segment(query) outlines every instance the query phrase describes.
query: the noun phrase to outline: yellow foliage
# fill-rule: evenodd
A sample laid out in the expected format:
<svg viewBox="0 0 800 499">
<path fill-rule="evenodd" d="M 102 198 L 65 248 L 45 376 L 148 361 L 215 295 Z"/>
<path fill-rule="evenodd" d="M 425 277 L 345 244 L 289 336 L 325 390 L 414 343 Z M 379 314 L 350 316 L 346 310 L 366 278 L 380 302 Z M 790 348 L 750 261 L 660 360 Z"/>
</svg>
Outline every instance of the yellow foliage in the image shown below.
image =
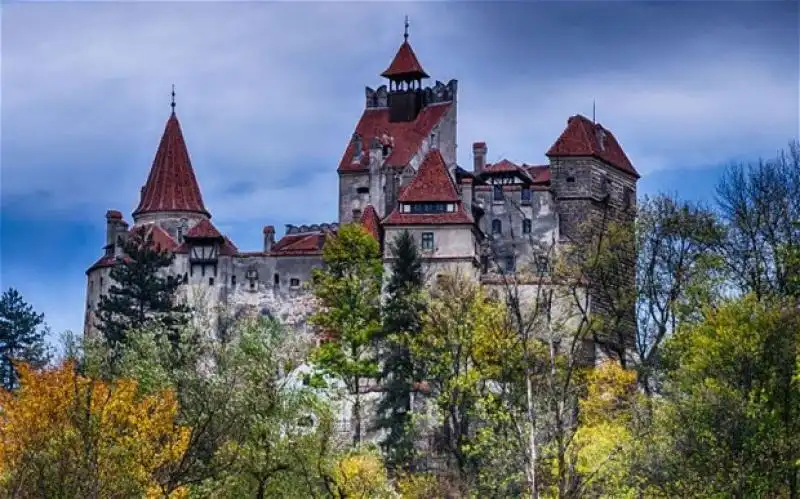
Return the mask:
<svg viewBox="0 0 800 499">
<path fill-rule="evenodd" d="M 177 402 L 173 393 L 168 390 L 142 397 L 135 381 L 123 379 L 108 383 L 77 375 L 69 362 L 55 368 L 35 371 L 24 365 L 18 366 L 23 387 L 16 393 L 0 393 L 0 490 L 11 487 L 20 492 L 38 490 L 43 484 L 68 495 L 97 494 L 102 497 L 115 497 L 135 495 L 153 497 L 163 496 L 158 479 L 177 463 L 188 445 L 189 429 L 176 426 Z M 170 497 L 180 497 L 184 491 L 177 491 Z"/>
<path fill-rule="evenodd" d="M 376 453 L 362 452 L 353 452 L 340 459 L 335 468 L 335 480 L 340 497 L 369 499 L 376 498 L 386 498 L 394 496 L 381 458 Z"/>
</svg>

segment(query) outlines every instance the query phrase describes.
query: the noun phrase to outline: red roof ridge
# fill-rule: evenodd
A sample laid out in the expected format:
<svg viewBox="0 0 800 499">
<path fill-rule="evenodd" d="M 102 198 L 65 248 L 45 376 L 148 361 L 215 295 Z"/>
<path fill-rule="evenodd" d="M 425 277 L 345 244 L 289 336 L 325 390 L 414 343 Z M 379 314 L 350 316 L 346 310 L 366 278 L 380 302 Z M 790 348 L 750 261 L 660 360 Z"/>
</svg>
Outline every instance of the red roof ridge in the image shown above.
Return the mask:
<svg viewBox="0 0 800 499">
<path fill-rule="evenodd" d="M 145 213 L 153 212 L 172 211 L 200 213 L 210 217 L 204 205 L 178 118 L 173 110 L 168 119 L 147 179 L 146 184 L 142 187 L 139 205 L 134 212 L 134 216 Z"/>
<path fill-rule="evenodd" d="M 432 150 L 427 153 L 414 177 L 399 196 L 399 202 L 460 202 L 456 188 L 445 164 L 444 158 L 438 150 Z"/>
<path fill-rule="evenodd" d="M 421 78 L 428 78 L 429 76 L 423 69 L 410 44 L 405 40 L 398 50 L 389 67 L 380 75 L 387 78 L 392 78 L 405 77 L 414 79 Z"/>
</svg>

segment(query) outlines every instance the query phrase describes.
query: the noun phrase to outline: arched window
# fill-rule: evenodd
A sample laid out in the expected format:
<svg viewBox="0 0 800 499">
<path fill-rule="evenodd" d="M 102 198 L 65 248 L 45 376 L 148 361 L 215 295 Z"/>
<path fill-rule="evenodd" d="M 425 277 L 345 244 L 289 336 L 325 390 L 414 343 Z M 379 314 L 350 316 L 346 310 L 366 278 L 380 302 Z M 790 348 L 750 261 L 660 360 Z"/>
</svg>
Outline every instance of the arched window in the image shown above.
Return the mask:
<svg viewBox="0 0 800 499">
<path fill-rule="evenodd" d="M 500 220 L 495 218 L 492 222 L 492 234 L 501 234 L 502 232 L 502 224 Z"/>
</svg>

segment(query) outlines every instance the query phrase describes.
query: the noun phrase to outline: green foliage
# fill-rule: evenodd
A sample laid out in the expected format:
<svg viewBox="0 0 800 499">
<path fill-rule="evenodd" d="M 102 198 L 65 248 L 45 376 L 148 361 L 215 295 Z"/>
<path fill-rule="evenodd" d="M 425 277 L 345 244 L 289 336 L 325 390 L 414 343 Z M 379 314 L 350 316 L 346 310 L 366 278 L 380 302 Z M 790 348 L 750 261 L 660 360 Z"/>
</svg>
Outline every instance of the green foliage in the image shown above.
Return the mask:
<svg viewBox="0 0 800 499">
<path fill-rule="evenodd" d="M 361 439 L 361 422 L 360 389 L 363 380 L 378 377 L 379 369 L 372 344 L 381 327 L 381 291 L 383 267 L 378 242 L 358 224 L 341 225 L 337 234 L 328 238 L 323 249 L 324 269 L 314 269 L 312 288 L 320 304 L 320 310 L 312 316 L 311 323 L 317 326 L 326 339 L 313 353 L 312 360 L 322 373 L 328 374 L 340 379 L 344 382 L 350 395 L 354 397 L 353 418 L 355 425 L 354 442 L 358 443 Z"/>
<path fill-rule="evenodd" d="M 123 347 L 128 340 L 128 332 L 143 328 L 154 323 L 177 343 L 176 330 L 187 322 L 189 309 L 185 306 L 177 303 L 176 296 L 181 284 L 180 277 L 164 274 L 174 260 L 174 255 L 154 245 L 151 231 L 146 234 L 142 228 L 132 231 L 128 238 L 122 241 L 122 247 L 125 257 L 114 266 L 110 274 L 113 281 L 108 293 L 102 296 L 98 305 L 98 328 L 103 334 L 107 342 L 114 347 Z"/>
<path fill-rule="evenodd" d="M 413 463 L 414 454 L 413 437 L 410 432 L 412 408 L 411 403 L 415 382 L 421 381 L 422 375 L 412 358 L 409 346 L 410 338 L 419 334 L 425 306 L 423 287 L 422 261 L 415 242 L 409 231 L 404 231 L 390 244 L 393 258 L 390 277 L 385 290 L 386 300 L 383 309 L 383 328 L 379 339 L 378 350 L 383 367 L 381 375 L 384 390 L 377 409 L 378 419 L 375 426 L 389 431 L 382 444 L 389 465 L 409 470 Z"/>
<path fill-rule="evenodd" d="M 8 288 L 0 298 L 0 382 L 2 387 L 7 390 L 12 390 L 18 386 L 18 379 L 16 369 L 13 363 L 21 361 L 33 366 L 43 366 L 50 359 L 45 343 L 46 327 L 44 327 L 44 315 L 36 312 L 31 305 L 25 302 L 19 292 L 13 288 Z"/>
<path fill-rule="evenodd" d="M 800 341 L 800 317 L 795 304 L 784 306 L 778 302 L 771 303 L 759 302 L 754 294 L 729 301 L 716 309 L 705 308 L 703 322 L 681 329 L 665 346 L 665 362 L 668 372 L 664 401 L 660 404 L 656 429 L 661 433 L 654 439 L 659 453 L 659 462 L 651 468 L 651 480 L 668 493 L 686 496 L 782 497 L 796 484 L 797 466 L 797 449 L 800 445 L 800 389 L 797 383 L 797 354 Z"/>
<path fill-rule="evenodd" d="M 459 275 L 442 275 L 431 292 L 431 300 L 423 319 L 422 333 L 410 338 L 410 351 L 423 368 L 437 410 L 436 415 L 440 430 L 440 450 L 444 451 L 463 480 L 474 471 L 476 463 L 469 447 L 476 420 L 475 409 L 482 395 L 489 370 L 503 350 L 509 344 L 511 333 L 506 327 L 505 312 L 501 306 L 486 299 L 479 286 Z"/>
</svg>

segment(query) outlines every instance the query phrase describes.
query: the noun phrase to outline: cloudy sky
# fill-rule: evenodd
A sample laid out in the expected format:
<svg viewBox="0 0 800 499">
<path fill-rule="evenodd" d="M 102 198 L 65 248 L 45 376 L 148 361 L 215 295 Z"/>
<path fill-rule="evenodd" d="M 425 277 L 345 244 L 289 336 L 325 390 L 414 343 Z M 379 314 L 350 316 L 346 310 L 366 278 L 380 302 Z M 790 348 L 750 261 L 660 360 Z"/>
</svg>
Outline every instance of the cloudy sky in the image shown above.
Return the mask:
<svg viewBox="0 0 800 499">
<path fill-rule="evenodd" d="M 653 2 L 375 3 L 69 2 L 16 3 L 6 1 L 2 10 L 0 285 L 17 287 L 57 331 L 82 328 L 86 268 L 99 257 L 104 241 L 104 212 L 116 208 L 130 218 L 168 116 L 170 85 L 176 84 L 178 113 L 206 203 L 217 225 L 244 250 L 259 249 L 262 225 L 332 221 L 336 218 L 337 165 L 364 105 L 364 85 L 375 87 L 402 40 L 404 14 L 411 18 L 410 40 L 426 71 L 439 80 L 459 79 L 459 164 L 469 166 L 472 141 L 486 140 L 491 162 L 502 157 L 530 163 L 545 162 L 544 153 L 575 112 L 590 116 L 595 99 L 598 121 L 613 131 L 642 176 L 639 193 L 674 192 L 688 198 L 712 200 L 715 180 L 724 164 L 770 156 L 798 134 L 798 2 Z"/>
</svg>

